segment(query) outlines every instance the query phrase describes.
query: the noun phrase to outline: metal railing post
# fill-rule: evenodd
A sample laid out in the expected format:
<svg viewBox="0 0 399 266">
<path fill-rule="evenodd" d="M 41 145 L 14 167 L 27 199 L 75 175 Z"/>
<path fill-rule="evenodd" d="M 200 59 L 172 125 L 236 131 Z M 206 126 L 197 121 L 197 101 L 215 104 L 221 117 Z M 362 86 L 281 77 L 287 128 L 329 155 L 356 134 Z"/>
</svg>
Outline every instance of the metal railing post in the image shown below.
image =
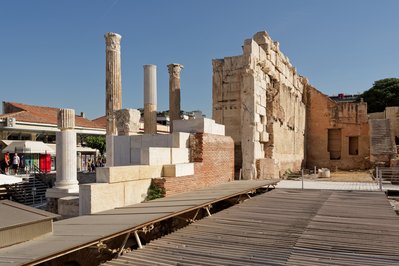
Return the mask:
<svg viewBox="0 0 399 266">
<path fill-rule="evenodd" d="M 382 190 L 382 171 L 380 170 L 378 171 L 379 175 L 379 188 L 381 192 Z"/>
<path fill-rule="evenodd" d="M 302 190 L 304 189 L 304 169 L 301 169 L 301 176 Z"/>
</svg>

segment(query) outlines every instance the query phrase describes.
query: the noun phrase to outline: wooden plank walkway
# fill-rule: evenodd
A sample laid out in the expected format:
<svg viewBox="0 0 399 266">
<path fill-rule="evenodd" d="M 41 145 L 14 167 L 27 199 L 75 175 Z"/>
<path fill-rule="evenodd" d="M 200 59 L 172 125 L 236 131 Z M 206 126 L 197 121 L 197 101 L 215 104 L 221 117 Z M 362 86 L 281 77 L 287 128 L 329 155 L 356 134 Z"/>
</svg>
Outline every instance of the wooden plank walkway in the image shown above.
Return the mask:
<svg viewBox="0 0 399 266">
<path fill-rule="evenodd" d="M 278 189 L 255 197 L 245 202 L 205 218 L 178 231 L 149 243 L 142 249 L 136 250 L 104 264 L 109 266 L 132 265 L 374 265 L 399 265 L 399 218 L 392 209 L 383 192 L 364 192 L 309 190 L 291 190 Z"/>
<path fill-rule="evenodd" d="M 14 265 L 37 264 L 72 252 L 127 233 L 166 219 L 194 210 L 205 207 L 213 203 L 239 195 L 243 194 L 261 187 L 275 185 L 279 180 L 250 180 L 246 181 L 235 181 L 200 190 L 183 193 L 168 197 L 99 213 L 87 216 L 82 216 L 55 222 L 53 233 L 31 241 L 0 249 L 0 265 Z"/>
</svg>

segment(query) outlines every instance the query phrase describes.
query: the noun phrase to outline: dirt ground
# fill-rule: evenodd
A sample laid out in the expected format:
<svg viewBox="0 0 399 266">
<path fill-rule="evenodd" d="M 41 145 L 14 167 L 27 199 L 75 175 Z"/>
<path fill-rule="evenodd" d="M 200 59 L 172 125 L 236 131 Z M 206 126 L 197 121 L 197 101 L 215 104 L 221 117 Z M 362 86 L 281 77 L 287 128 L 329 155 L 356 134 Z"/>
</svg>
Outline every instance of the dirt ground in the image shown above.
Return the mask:
<svg viewBox="0 0 399 266">
<path fill-rule="evenodd" d="M 331 176 L 329 178 L 325 178 L 325 177 L 321 178 L 313 174 L 305 176 L 305 179 L 318 180 L 322 181 L 351 182 L 371 182 L 373 181 L 372 176 L 370 170 L 364 170 L 348 171 L 344 171 L 338 170 L 340 171 L 331 172 Z"/>
</svg>

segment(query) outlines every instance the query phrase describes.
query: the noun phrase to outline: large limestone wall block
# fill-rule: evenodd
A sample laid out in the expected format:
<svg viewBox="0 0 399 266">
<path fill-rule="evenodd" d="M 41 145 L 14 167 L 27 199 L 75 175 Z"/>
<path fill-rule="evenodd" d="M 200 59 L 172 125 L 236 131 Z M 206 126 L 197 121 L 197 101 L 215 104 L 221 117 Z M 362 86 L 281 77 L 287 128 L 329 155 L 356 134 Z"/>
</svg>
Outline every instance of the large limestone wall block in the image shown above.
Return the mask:
<svg viewBox="0 0 399 266">
<path fill-rule="evenodd" d="M 131 165 L 127 166 L 107 167 L 97 168 L 96 177 L 96 183 L 114 183 L 132 181 L 136 180 L 149 179 L 162 176 L 162 165 L 156 165 L 152 166 L 146 165 Z"/>
<path fill-rule="evenodd" d="M 189 149 L 187 148 L 171 148 L 171 164 L 183 163 L 187 163 L 190 162 L 190 156 Z"/>
<path fill-rule="evenodd" d="M 220 135 L 224 136 L 225 134 L 225 126 L 221 124 L 216 124 L 216 123 L 212 125 L 212 134 L 219 135 Z"/>
<path fill-rule="evenodd" d="M 171 147 L 172 145 L 172 134 L 158 134 L 160 135 L 154 134 L 148 134 L 144 135 L 139 135 L 131 136 L 131 148 L 140 148 L 159 147 Z"/>
<path fill-rule="evenodd" d="M 131 137 L 130 135 L 131 144 L 130 142 L 130 147 L 133 148 L 141 148 L 142 146 L 142 137 L 145 135 L 132 135 Z"/>
<path fill-rule="evenodd" d="M 190 133 L 180 132 L 173 132 L 172 135 L 172 147 L 175 148 L 189 148 L 189 139 Z"/>
<path fill-rule="evenodd" d="M 99 183 L 115 183 L 140 179 L 139 172 L 139 165 L 133 165 L 131 166 L 123 166 L 105 167 L 97 168 L 96 175 L 96 182 Z"/>
<path fill-rule="evenodd" d="M 151 143 L 149 147 L 171 147 L 172 145 L 172 134 L 167 134 L 163 135 L 160 134 L 156 135 L 152 135 L 152 138 Z"/>
<path fill-rule="evenodd" d="M 144 201 L 147 195 L 148 189 L 150 187 L 151 183 L 151 179 L 142 179 L 144 180 L 139 180 L 128 182 L 124 182 L 124 193 L 125 197 L 124 200 L 124 204 L 125 206 L 139 203 Z"/>
<path fill-rule="evenodd" d="M 180 163 L 178 164 L 164 165 L 163 168 L 163 176 L 166 177 L 174 177 L 185 176 L 194 175 L 194 163 Z"/>
<path fill-rule="evenodd" d="M 220 135 L 224 134 L 224 126 L 222 125 L 216 124 L 214 120 L 206 118 L 197 118 L 199 119 L 179 120 L 175 122 L 174 123 L 174 128 L 175 132 L 199 133 L 206 133 Z"/>
<path fill-rule="evenodd" d="M 84 184 L 79 186 L 79 215 L 86 215 L 115 208 L 124 206 L 125 199 L 124 192 L 124 183 L 115 183 L 111 184 L 105 183 L 92 183 L 88 184 Z"/>
<path fill-rule="evenodd" d="M 141 165 L 139 168 L 139 174 L 141 178 L 141 179 L 150 178 L 157 178 L 162 176 L 163 166 L 161 165 Z"/>
<path fill-rule="evenodd" d="M 64 218 L 68 218 L 75 217 L 79 216 L 79 197 L 77 196 L 67 196 L 69 197 L 65 197 L 58 199 L 58 214 L 59 214 Z"/>
<path fill-rule="evenodd" d="M 130 137 L 128 136 L 115 136 L 114 139 L 114 166 L 118 166 L 129 165 L 131 161 L 130 141 Z"/>
<path fill-rule="evenodd" d="M 145 148 L 141 149 L 141 164 L 144 165 L 159 165 L 170 164 L 171 162 L 171 153 L 170 148 L 156 147 L 148 147 L 150 148 Z"/>
<path fill-rule="evenodd" d="M 131 148 L 130 153 L 130 164 L 137 165 L 141 164 L 141 148 Z"/>
</svg>

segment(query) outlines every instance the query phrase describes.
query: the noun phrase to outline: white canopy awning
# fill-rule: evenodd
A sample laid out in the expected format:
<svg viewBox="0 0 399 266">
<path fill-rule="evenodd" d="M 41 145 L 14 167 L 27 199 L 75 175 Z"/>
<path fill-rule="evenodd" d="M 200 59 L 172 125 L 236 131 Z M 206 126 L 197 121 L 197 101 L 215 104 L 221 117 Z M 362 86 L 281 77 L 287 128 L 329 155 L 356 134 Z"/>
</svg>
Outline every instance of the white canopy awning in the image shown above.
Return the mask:
<svg viewBox="0 0 399 266">
<path fill-rule="evenodd" d="M 1 151 L 4 153 L 8 152 L 11 153 L 17 152 L 18 153 L 33 153 L 38 154 L 36 153 L 43 154 L 55 154 L 55 150 L 44 143 L 39 141 L 13 141 L 5 148 Z"/>
</svg>

